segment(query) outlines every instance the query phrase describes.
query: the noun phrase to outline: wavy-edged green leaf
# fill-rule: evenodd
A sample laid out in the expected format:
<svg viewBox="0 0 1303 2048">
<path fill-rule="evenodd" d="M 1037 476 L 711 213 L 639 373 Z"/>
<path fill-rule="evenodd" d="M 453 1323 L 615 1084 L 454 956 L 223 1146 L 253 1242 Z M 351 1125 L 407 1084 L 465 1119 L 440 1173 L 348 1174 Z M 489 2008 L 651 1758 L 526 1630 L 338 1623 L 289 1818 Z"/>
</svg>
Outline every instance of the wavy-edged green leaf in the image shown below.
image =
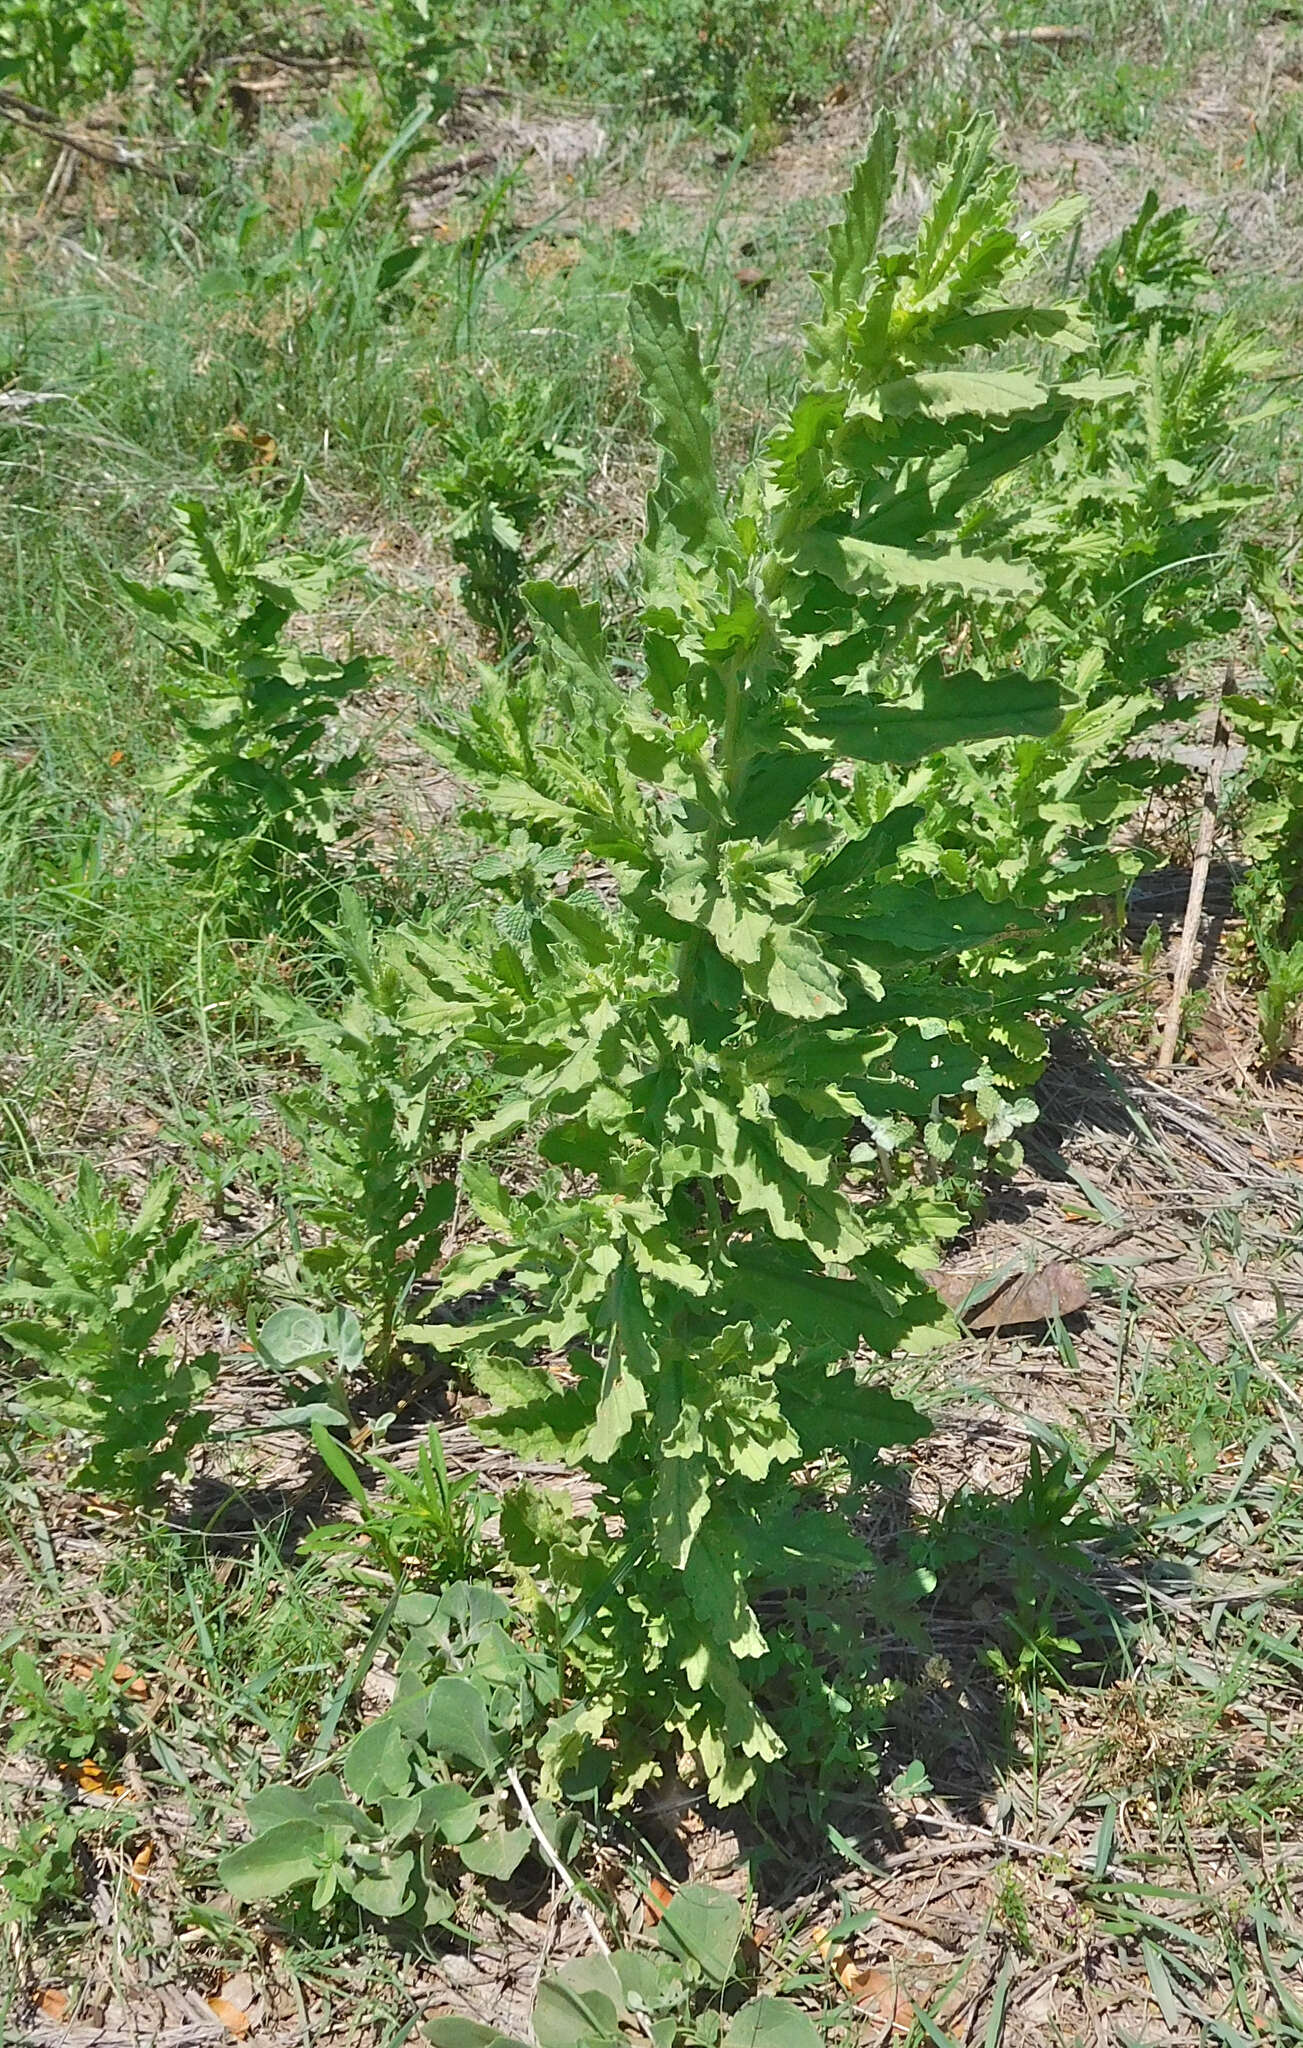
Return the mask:
<svg viewBox="0 0 1303 2048">
<path fill-rule="evenodd" d="M 878 117 L 868 149 L 854 171 L 841 220 L 829 229 L 830 266 L 823 292 L 828 311 L 840 310 L 859 303 L 876 250 L 893 189 L 898 148 L 898 130 L 892 114 L 885 112 Z"/>
<path fill-rule="evenodd" d="M 875 885 L 864 892 L 863 899 L 852 914 L 818 916 L 812 921 L 833 945 L 839 942 L 856 957 L 863 957 L 866 948 L 882 946 L 927 958 L 940 958 L 984 944 L 1007 934 L 1045 929 L 1036 912 L 1007 902 L 991 902 L 976 893 L 940 895 L 924 881 L 917 884 L 889 882 Z"/>
<path fill-rule="evenodd" d="M 853 1448 L 874 1453 L 889 1447 L 906 1446 L 930 1435 L 933 1424 L 912 1404 L 893 1396 L 887 1388 L 864 1382 L 850 1369 L 827 1376 L 805 1379 L 791 1388 L 788 1399 L 802 1457 L 811 1458 L 826 1452 L 849 1453 Z"/>
<path fill-rule="evenodd" d="M 941 422 L 969 415 L 989 420 L 1003 420 L 1042 408 L 1050 398 L 1048 387 L 1026 372 L 979 369 L 953 369 L 942 371 L 918 371 L 907 377 L 894 379 L 878 387 L 875 403 L 884 418 L 904 418 L 918 413 Z"/>
<path fill-rule="evenodd" d="M 712 407 L 710 387 L 701 363 L 697 335 L 685 327 L 676 297 L 645 284 L 631 294 L 629 319 L 633 351 L 653 420 L 653 433 L 662 451 L 660 480 L 649 504 L 648 540 L 654 548 L 664 527 L 670 526 L 689 549 L 709 554 L 720 548 L 734 551 L 737 543 L 726 523 L 717 478 L 711 430 Z"/>
<path fill-rule="evenodd" d="M 847 1007 L 837 969 L 822 953 L 817 939 L 811 933 L 792 925 L 773 925 L 755 966 L 744 969 L 744 978 L 781 1015 L 799 1019 L 829 1019 L 841 1013 Z"/>
<path fill-rule="evenodd" d="M 800 573 L 825 576 L 844 592 L 853 596 L 902 591 L 951 590 L 970 597 L 1031 600 L 1042 587 L 1036 571 L 1025 562 L 973 553 L 959 548 L 907 549 L 817 530 L 805 536 L 797 549 L 794 566 Z"/>
<path fill-rule="evenodd" d="M 526 602 L 543 628 L 550 643 L 595 692 L 607 697 L 614 694 L 609 668 L 600 605 L 585 603 L 574 590 L 543 579 L 527 583 L 522 591 Z"/>
<path fill-rule="evenodd" d="M 673 1569 L 682 1570 L 709 1507 L 712 1484 L 711 1470 L 701 1457 L 662 1457 L 651 1505 L 651 1519 L 659 1554 Z"/>
</svg>

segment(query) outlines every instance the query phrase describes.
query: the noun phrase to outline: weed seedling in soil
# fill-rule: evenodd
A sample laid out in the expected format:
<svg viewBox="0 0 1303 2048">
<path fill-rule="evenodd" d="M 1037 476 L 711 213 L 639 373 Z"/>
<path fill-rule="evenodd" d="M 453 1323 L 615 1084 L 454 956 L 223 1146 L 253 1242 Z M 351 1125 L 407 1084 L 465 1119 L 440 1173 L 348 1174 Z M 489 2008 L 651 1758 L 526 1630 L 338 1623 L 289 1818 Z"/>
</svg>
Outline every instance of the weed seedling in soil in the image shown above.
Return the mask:
<svg viewBox="0 0 1303 2048">
<path fill-rule="evenodd" d="M 180 1344 L 159 1334 L 179 1293 L 195 1284 L 212 1255 L 201 1239 L 199 1221 L 176 1222 L 180 1191 L 172 1174 L 159 1175 L 150 1185 L 133 1219 L 88 1161 L 82 1161 L 74 1191 L 63 1202 L 38 1185 L 19 1183 L 6 1229 L 13 1260 L 0 1286 L 0 1341 L 37 1374 L 17 1378 L 14 1399 L 27 1420 L 43 1434 L 70 1430 L 90 1444 L 89 1456 L 77 1474 L 78 1483 L 130 1501 L 151 1502 L 164 1479 L 183 1473 L 189 1453 L 206 1433 L 212 1417 L 200 1404 L 218 1370 L 214 1353 L 187 1358 Z"/>
<path fill-rule="evenodd" d="M 372 670 L 359 656 L 343 661 L 303 652 L 285 636 L 291 618 L 316 614 L 355 566 L 351 547 L 334 543 L 315 552 L 283 546 L 301 508 L 302 477 L 279 504 L 251 492 L 232 498 L 218 518 L 198 499 L 174 508 L 181 541 L 161 582 L 150 586 L 123 578 L 122 588 L 165 638 L 174 663 L 163 689 L 181 730 L 184 745 L 160 792 L 181 818 L 174 858 L 183 871 L 203 878 L 208 899 L 229 934 L 250 937 L 278 929 L 300 937 L 329 908 L 334 892 L 329 855 L 347 829 L 350 795 L 364 764 L 359 750 L 324 750 L 331 723 L 342 702 L 367 686 Z"/>
</svg>

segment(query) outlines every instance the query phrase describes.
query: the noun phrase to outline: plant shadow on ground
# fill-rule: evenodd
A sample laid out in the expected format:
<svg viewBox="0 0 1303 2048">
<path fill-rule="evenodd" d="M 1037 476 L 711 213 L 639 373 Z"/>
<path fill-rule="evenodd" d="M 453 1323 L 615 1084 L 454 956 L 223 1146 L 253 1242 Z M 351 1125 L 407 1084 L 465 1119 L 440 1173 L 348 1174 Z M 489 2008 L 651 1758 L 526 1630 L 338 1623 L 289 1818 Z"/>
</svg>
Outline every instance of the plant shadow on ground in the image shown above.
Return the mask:
<svg viewBox="0 0 1303 2048">
<path fill-rule="evenodd" d="M 1158 1550 L 1142 1521 L 1102 1508 L 1096 1483 L 1102 1467 L 1030 1443 L 1025 1470 L 1003 1474 L 1003 1486 L 961 1484 L 937 1503 L 925 1440 L 910 1457 L 884 1466 L 876 1482 L 847 1500 L 848 1512 L 879 1566 L 873 1579 L 848 1582 L 834 1605 L 835 1638 L 862 1651 L 876 1691 L 873 1738 L 862 1778 L 812 1794 L 807 1774 L 794 1772 L 765 1807 L 717 1809 L 673 1775 L 614 1825 L 615 1834 L 651 1850 L 674 1882 L 694 1875 L 694 1847 L 678 1825 L 688 1808 L 735 1845 L 761 1905 L 788 1903 L 814 1863 L 860 1857 L 869 1868 L 900 1850 L 917 1819 L 892 1794 L 933 1793 L 956 1822 L 989 1827 L 1006 1779 L 1028 1763 L 1038 1709 L 1055 1692 L 1103 1694 L 1132 1673 L 1131 1641 L 1152 1589 L 1161 1598 L 1191 1580 L 1187 1564 Z M 210 1478 L 194 1489 L 173 1535 L 193 1564 L 204 1565 L 214 1553 L 230 1567 L 275 1553 L 292 1567 L 303 1544 L 349 1509 L 345 1491 L 316 1457 L 294 1483 L 256 1488 Z M 944 1415 L 937 1434 L 970 1465 L 980 1453 L 987 1428 L 981 1415 Z M 454 1421 L 446 1380 L 419 1393 L 407 1416 L 416 1434 Z M 830 1657 L 822 1676 L 835 1689 L 845 1676 Z M 435 1581 L 415 1569 L 408 1590 L 431 1590 Z M 460 1460 L 450 1444 L 447 1460 L 455 1481 Z"/>
<path fill-rule="evenodd" d="M 847 1597 L 848 1616 L 857 1615 L 879 1671 L 882 1695 L 877 1767 L 861 1787 L 836 1791 L 800 1821 L 794 1812 L 757 1813 L 739 1834 L 761 1902 L 789 1904 L 809 1878 L 802 1854 L 844 1859 L 875 1869 L 930 1826 L 929 1811 L 913 1806 L 916 1795 L 935 1795 L 948 1821 L 983 1830 L 1003 1824 L 1005 1783 L 1030 1763 L 1039 1744 L 1038 1718 L 1055 1694 L 1103 1696 L 1134 1673 L 1133 1641 L 1154 1593 L 1161 1599 L 1191 1582 L 1187 1563 L 1157 1550 L 1142 1520 L 1097 1509 L 1092 1499 L 1102 1460 L 1082 1470 L 1067 1452 L 1053 1457 L 1032 1443 L 1027 1470 L 1015 1492 L 963 1485 L 934 1509 L 917 1502 L 909 1466 L 896 1466 L 865 1505 L 860 1527 L 881 1561 L 879 1579 Z M 921 1579 L 932 1589 L 915 1601 L 905 1593 Z M 736 1814 L 727 1813 L 720 1823 L 737 1828 Z"/>
<path fill-rule="evenodd" d="M 1140 946 L 1155 926 L 1159 931 L 1164 949 L 1180 936 L 1192 879 L 1189 866 L 1174 863 L 1150 870 L 1136 878 L 1129 893 L 1126 908 L 1126 936 Z M 1192 987 L 1202 986 L 1220 955 L 1227 922 L 1235 917 L 1235 889 L 1243 874 L 1241 865 L 1219 860 L 1209 865 L 1198 945 L 1192 976 Z"/>
</svg>

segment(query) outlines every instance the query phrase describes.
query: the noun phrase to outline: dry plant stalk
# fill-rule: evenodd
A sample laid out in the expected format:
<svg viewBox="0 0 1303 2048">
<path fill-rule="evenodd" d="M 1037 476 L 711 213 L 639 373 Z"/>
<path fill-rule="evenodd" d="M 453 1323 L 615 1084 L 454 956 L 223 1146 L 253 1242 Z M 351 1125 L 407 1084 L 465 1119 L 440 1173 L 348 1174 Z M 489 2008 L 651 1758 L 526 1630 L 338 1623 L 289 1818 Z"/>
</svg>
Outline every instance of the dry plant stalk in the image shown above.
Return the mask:
<svg viewBox="0 0 1303 2048">
<path fill-rule="evenodd" d="M 1224 694 L 1234 681 L 1234 664 L 1229 662 L 1216 698 L 1216 712 L 1213 740 L 1193 864 L 1185 917 L 1174 968 L 1172 990 L 1156 1065 L 1162 1070 L 1173 1066 L 1179 1037 L 1182 1010 L 1191 977 L 1217 824 L 1221 788 L 1230 737 L 1223 713 Z"/>
</svg>

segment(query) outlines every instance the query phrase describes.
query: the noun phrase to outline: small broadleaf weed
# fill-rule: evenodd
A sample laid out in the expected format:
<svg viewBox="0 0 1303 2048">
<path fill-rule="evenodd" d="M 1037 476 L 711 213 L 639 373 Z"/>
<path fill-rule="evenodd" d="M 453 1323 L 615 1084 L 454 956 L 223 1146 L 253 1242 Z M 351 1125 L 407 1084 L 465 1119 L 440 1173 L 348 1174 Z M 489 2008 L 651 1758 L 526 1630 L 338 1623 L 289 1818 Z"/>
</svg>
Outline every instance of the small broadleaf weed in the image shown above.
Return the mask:
<svg viewBox="0 0 1303 2048">
<path fill-rule="evenodd" d="M 537 1850 L 509 1786 L 508 1769 L 527 1776 L 540 1795 L 530 1808 L 557 1852 L 571 1854 L 583 1829 L 577 1816 L 556 1805 L 555 1772 L 539 1753 L 582 1756 L 590 1745 L 572 1712 L 559 1714 L 559 1680 L 553 1660 L 513 1634 L 509 1607 L 488 1584 L 458 1582 L 437 1595 L 408 1593 L 397 1602 L 393 1619 L 404 1634 L 393 1706 L 363 1727 L 343 1753 L 339 1772 L 322 1773 L 306 1786 L 271 1786 L 247 1802 L 253 1838 L 222 1858 L 221 1881 L 237 1899 L 251 1901 L 306 1889 L 318 1913 L 343 1898 L 380 1919 L 410 1919 L 418 1926 L 450 1925 L 465 1873 L 505 1881 Z"/>
<path fill-rule="evenodd" d="M 151 1182 L 133 1219 L 87 1161 L 82 1163 L 74 1192 L 63 1202 L 36 1184 L 17 1183 L 5 1232 L 14 1257 L 0 1288 L 0 1341 L 37 1373 L 17 1380 L 15 1398 L 19 1409 L 40 1432 L 73 1431 L 89 1441 L 89 1455 L 77 1475 L 78 1482 L 110 1495 L 148 1504 L 164 1480 L 183 1473 L 188 1454 L 206 1433 L 212 1417 L 200 1404 L 218 1370 L 215 1353 L 189 1357 L 161 1332 L 175 1298 L 196 1281 L 212 1256 L 201 1240 L 199 1221 L 176 1222 L 180 1190 L 166 1172 Z"/>
<path fill-rule="evenodd" d="M 354 550 L 345 542 L 310 551 L 283 546 L 296 519 L 304 492 L 301 478 L 277 506 L 252 492 L 234 496 L 216 517 L 200 500 L 183 501 L 173 509 L 181 540 L 160 583 L 150 586 L 122 578 L 122 586 L 145 617 L 161 631 L 174 665 L 163 687 L 182 734 L 181 752 L 163 783 L 162 795 L 179 813 L 178 864 L 204 878 L 229 930 L 242 937 L 277 929 L 298 932 L 327 906 L 335 889 L 328 858 L 346 828 L 350 795 L 365 762 L 358 749 L 327 747 L 338 707 L 366 686 L 373 671 L 360 656 L 343 661 L 303 651 L 285 637 L 291 619 L 316 614 L 356 568 Z"/>
<path fill-rule="evenodd" d="M 283 1039 L 311 1059 L 319 1078 L 290 1092 L 282 1107 L 302 1147 L 303 1171 L 295 1177 L 298 1210 L 321 1231 L 321 1242 L 300 1252 L 302 1270 L 361 1316 L 372 1366 L 383 1373 L 388 1368 L 401 1315 L 413 1286 L 435 1266 L 455 1194 L 450 1172 L 430 1179 L 426 1165 L 437 1146 L 439 1061 L 402 1026 L 403 983 L 374 940 L 361 899 L 347 887 L 340 892 L 340 920 L 326 935 L 352 981 L 352 997 L 338 1015 L 323 1014 L 304 1000 L 269 990 L 260 998 Z"/>
</svg>

